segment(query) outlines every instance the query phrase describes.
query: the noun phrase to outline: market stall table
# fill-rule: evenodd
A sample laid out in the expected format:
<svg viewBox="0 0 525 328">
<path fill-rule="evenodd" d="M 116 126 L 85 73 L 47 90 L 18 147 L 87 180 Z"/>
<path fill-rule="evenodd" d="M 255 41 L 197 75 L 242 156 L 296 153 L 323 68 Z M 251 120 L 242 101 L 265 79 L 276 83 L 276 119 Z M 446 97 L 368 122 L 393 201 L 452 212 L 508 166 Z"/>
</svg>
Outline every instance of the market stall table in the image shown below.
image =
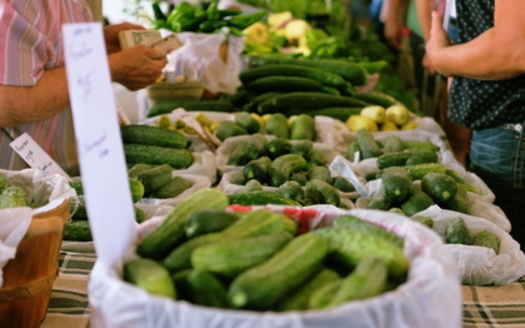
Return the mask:
<svg viewBox="0 0 525 328">
<path fill-rule="evenodd" d="M 92 253 L 76 253 L 63 251 L 61 255 L 59 276 L 55 282 L 46 318 L 40 328 L 54 328 L 58 327 L 79 328 L 89 327 L 90 310 L 88 305 L 87 288 L 88 277 L 97 257 Z M 494 327 L 517 328 L 525 327 L 525 276 L 518 281 L 509 285 L 484 287 L 478 286 L 463 286 L 464 301 L 463 316 L 463 328 L 490 328 Z"/>
</svg>

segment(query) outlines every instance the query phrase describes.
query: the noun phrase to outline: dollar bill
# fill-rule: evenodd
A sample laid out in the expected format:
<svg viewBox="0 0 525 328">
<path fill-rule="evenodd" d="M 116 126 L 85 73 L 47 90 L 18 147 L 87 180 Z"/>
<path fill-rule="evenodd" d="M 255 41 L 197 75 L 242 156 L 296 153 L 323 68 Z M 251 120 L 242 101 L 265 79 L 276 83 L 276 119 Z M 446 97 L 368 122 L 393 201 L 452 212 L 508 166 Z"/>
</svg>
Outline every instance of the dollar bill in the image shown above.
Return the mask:
<svg viewBox="0 0 525 328">
<path fill-rule="evenodd" d="M 146 46 L 159 51 L 163 53 L 167 54 L 176 49 L 182 46 L 183 44 L 176 34 L 171 34 L 161 39 L 153 41 L 148 41 L 144 43 L 145 45 Z"/>
<path fill-rule="evenodd" d="M 142 44 L 149 42 L 158 40 L 162 38 L 160 31 L 156 30 L 127 30 L 119 32 L 119 42 L 122 50 L 133 47 L 137 45 Z"/>
</svg>

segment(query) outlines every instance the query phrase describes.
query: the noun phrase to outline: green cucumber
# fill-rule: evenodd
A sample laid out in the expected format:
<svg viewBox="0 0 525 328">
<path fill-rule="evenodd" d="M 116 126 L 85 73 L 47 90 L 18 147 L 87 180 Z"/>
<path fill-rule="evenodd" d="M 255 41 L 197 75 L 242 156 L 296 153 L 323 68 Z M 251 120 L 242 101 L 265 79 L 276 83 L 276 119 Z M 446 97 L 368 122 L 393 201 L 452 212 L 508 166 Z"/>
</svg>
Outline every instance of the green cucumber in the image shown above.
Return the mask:
<svg viewBox="0 0 525 328">
<path fill-rule="evenodd" d="M 290 140 L 298 140 L 305 139 L 314 141 L 316 137 L 316 128 L 315 121 L 311 115 L 305 114 L 299 114 L 293 121 L 290 127 Z"/>
<path fill-rule="evenodd" d="M 270 184 L 273 186 L 278 187 L 290 178 L 291 174 L 296 172 L 306 170 L 306 160 L 302 156 L 295 154 L 285 154 L 273 160 L 269 170 L 270 180 Z"/>
<path fill-rule="evenodd" d="M 439 204 L 445 203 L 453 198 L 456 194 L 458 189 L 458 185 L 455 180 L 446 174 L 440 173 L 427 173 L 421 180 L 421 185 L 422 191 L 430 195 L 435 202 Z"/>
<path fill-rule="evenodd" d="M 386 154 L 399 152 L 404 150 L 402 139 L 395 135 L 390 135 L 385 138 L 385 139 L 383 143 L 383 154 Z"/>
<path fill-rule="evenodd" d="M 208 272 L 196 269 L 191 271 L 186 278 L 186 282 L 190 300 L 191 302 L 199 305 L 220 308 L 227 308 L 228 306 L 227 293 L 225 288 L 217 278 L 212 274 Z"/>
<path fill-rule="evenodd" d="M 438 155 L 436 151 L 428 150 L 405 150 L 396 152 L 392 152 L 384 154 L 378 157 L 377 164 L 378 169 L 384 169 L 393 166 L 403 166 L 407 165 L 407 161 L 413 157 L 417 158 L 425 163 L 437 163 L 438 159 Z"/>
<path fill-rule="evenodd" d="M 278 188 L 276 192 L 281 195 L 292 200 L 297 202 L 301 204 L 304 203 L 305 196 L 305 192 L 303 188 L 299 182 L 291 180 L 288 180 L 280 186 Z"/>
<path fill-rule="evenodd" d="M 265 205 L 272 204 L 279 205 L 300 206 L 301 204 L 294 200 L 290 199 L 275 192 L 262 190 L 261 191 L 257 191 L 238 193 L 228 195 L 228 199 L 230 204 L 247 205 Z"/>
<path fill-rule="evenodd" d="M 234 114 L 234 122 L 239 126 L 245 130 L 246 130 L 248 134 L 253 134 L 259 132 L 259 131 L 261 127 L 258 121 L 253 116 L 246 112 L 239 112 Z"/>
<path fill-rule="evenodd" d="M 243 193 L 248 193 L 256 191 L 263 191 L 263 188 L 262 183 L 255 179 L 251 179 L 246 182 Z"/>
<path fill-rule="evenodd" d="M 124 151 L 126 162 L 129 164 L 136 164 L 141 163 L 158 165 L 167 164 L 176 169 L 183 169 L 187 168 L 193 164 L 194 160 L 193 154 L 188 149 L 177 149 L 150 145 L 134 144 L 124 144 Z"/>
<path fill-rule="evenodd" d="M 268 154 L 271 159 L 274 159 L 282 155 L 290 153 L 291 147 L 292 146 L 289 140 L 282 138 L 275 138 L 266 143 L 266 147 Z"/>
<path fill-rule="evenodd" d="M 144 195 L 148 196 L 154 191 L 164 186 L 170 182 L 172 178 L 172 174 L 173 168 L 165 163 L 164 165 L 160 165 L 153 168 L 145 171 L 134 176 L 133 178 L 139 181 L 143 185 L 144 189 Z"/>
<path fill-rule="evenodd" d="M 305 194 L 306 198 L 311 200 L 315 204 L 328 204 L 338 207 L 340 204 L 340 199 L 338 191 L 331 185 L 322 180 L 318 179 L 311 179 L 306 183 L 305 190 Z"/>
<path fill-rule="evenodd" d="M 154 198 L 163 199 L 174 198 L 178 196 L 188 189 L 192 187 L 194 183 L 188 179 L 180 176 L 174 176 L 168 183 L 149 194 L 149 197 Z"/>
<path fill-rule="evenodd" d="M 323 84 L 313 79 L 304 77 L 275 75 L 275 76 L 262 77 L 245 84 L 245 88 L 251 91 L 260 93 L 280 91 L 290 92 L 307 91 L 314 91 L 319 92 L 323 91 Z"/>
<path fill-rule="evenodd" d="M 265 128 L 265 133 L 276 136 L 277 138 L 288 139 L 290 138 L 290 129 L 288 125 L 288 121 L 284 115 L 280 113 L 275 113 L 266 121 Z"/>
<path fill-rule="evenodd" d="M 387 108 L 391 106 L 396 104 L 396 99 L 384 93 L 376 91 L 371 91 L 373 92 L 356 92 L 354 96 L 356 98 L 366 102 L 372 105 L 378 105 Z"/>
<path fill-rule="evenodd" d="M 294 239 L 267 261 L 244 272 L 235 279 L 231 284 L 228 290 L 228 296 L 230 304 L 233 308 L 239 308 L 257 310 L 267 310 L 284 298 L 284 297 L 307 281 L 321 266 L 328 250 L 327 242 L 321 237 L 313 234 L 307 233 L 300 236 Z"/>
<path fill-rule="evenodd" d="M 328 167 L 325 166 L 315 165 L 311 167 L 310 167 L 307 172 L 308 178 L 310 180 L 314 179 L 318 179 L 323 181 L 329 184 L 332 184 L 333 180 L 332 176 L 331 178 L 331 173 Z"/>
<path fill-rule="evenodd" d="M 243 174 L 246 181 L 253 179 L 257 180 L 262 183 L 266 182 L 270 166 L 272 162 L 270 158 L 266 156 L 264 156 L 257 159 L 249 161 L 243 168 Z"/>
<path fill-rule="evenodd" d="M 421 191 L 417 191 L 412 193 L 408 199 L 400 205 L 400 207 L 404 214 L 410 217 L 417 213 L 422 211 L 435 204 L 433 200 L 429 195 Z"/>
<path fill-rule="evenodd" d="M 124 144 L 143 144 L 182 149 L 186 148 L 187 144 L 187 137 L 178 131 L 147 125 L 130 124 L 132 125 L 125 125 L 120 128 L 122 140 Z"/>
<path fill-rule="evenodd" d="M 132 260 L 125 263 L 123 269 L 123 277 L 125 281 L 137 286 L 154 295 L 164 296 L 169 298 L 176 299 L 177 293 L 173 282 L 167 269 L 157 262 L 150 259 L 139 258 Z"/>
<path fill-rule="evenodd" d="M 501 241 L 498 235 L 492 231 L 490 230 L 482 230 L 474 236 L 472 243 L 472 245 L 485 247 L 490 248 L 494 250 L 496 254 L 499 254 L 500 245 Z"/>
<path fill-rule="evenodd" d="M 222 141 L 226 140 L 228 138 L 241 135 L 245 135 L 249 134 L 247 130 L 246 130 L 238 124 L 236 122 L 228 120 L 225 120 L 220 122 L 215 133 L 216 136 Z"/>
<path fill-rule="evenodd" d="M 445 233 L 445 242 L 448 244 L 459 244 L 470 245 L 472 241 L 470 231 L 463 218 L 457 217 L 448 222 L 446 226 Z"/>
<path fill-rule="evenodd" d="M 361 155 L 362 159 L 372 158 L 381 156 L 383 152 L 377 141 L 374 138 L 371 132 L 366 129 L 358 129 L 355 134 L 356 139 Z"/>
<path fill-rule="evenodd" d="M 343 282 L 343 278 L 339 278 L 332 281 L 316 288 L 312 292 L 309 298 L 308 303 L 308 309 L 320 309 L 325 308 L 329 305 L 332 300 L 334 296 L 341 287 Z"/>
<path fill-rule="evenodd" d="M 231 112 L 234 110 L 234 106 L 230 101 L 226 100 L 218 99 L 220 100 L 192 100 L 170 101 L 157 103 L 150 107 L 145 115 L 149 118 L 163 114 L 167 114 L 178 108 L 183 108 L 188 111 L 210 111 L 227 112 Z"/>
<path fill-rule="evenodd" d="M 404 242 L 403 238 L 395 234 L 380 226 L 370 222 L 366 221 L 354 216 L 348 215 L 341 215 L 335 219 L 333 226 L 336 227 L 341 227 L 363 232 L 367 232 L 389 241 L 393 244 L 403 249 Z"/>
<path fill-rule="evenodd" d="M 233 213 L 222 210 L 216 210 L 210 209 L 196 212 L 188 216 L 188 217 L 184 225 L 184 231 L 187 238 L 192 238 L 209 233 L 221 231 L 230 226 L 240 218 Z"/>
</svg>

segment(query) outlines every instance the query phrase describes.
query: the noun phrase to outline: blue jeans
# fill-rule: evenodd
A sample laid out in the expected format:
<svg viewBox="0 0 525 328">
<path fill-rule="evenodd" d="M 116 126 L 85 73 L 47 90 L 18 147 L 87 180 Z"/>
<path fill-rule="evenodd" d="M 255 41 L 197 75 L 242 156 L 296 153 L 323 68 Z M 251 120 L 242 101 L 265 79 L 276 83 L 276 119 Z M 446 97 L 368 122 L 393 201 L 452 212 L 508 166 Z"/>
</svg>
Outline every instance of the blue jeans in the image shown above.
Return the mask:
<svg viewBox="0 0 525 328">
<path fill-rule="evenodd" d="M 490 129 L 474 130 L 473 132 L 470 150 L 470 165 L 469 169 L 480 177 L 494 193 L 496 197 L 495 202 L 505 213 L 512 225 L 511 236 L 525 247 L 525 134 L 523 130 L 519 131 L 500 128 L 488 128 Z"/>
</svg>

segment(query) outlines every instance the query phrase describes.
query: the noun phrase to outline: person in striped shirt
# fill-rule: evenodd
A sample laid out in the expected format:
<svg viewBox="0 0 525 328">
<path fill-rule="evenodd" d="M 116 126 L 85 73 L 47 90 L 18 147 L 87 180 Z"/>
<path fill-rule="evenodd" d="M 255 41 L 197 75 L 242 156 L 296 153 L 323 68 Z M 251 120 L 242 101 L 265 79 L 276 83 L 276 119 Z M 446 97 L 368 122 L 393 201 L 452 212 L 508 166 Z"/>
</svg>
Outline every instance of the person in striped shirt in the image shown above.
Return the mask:
<svg viewBox="0 0 525 328">
<path fill-rule="evenodd" d="M 12 150 L 9 144 L 13 139 L 24 133 L 28 133 L 69 175 L 78 175 L 78 160 L 64 64 L 64 53 L 61 32 L 62 23 L 92 22 L 92 14 L 84 0 L 0 0 L 0 129 L 0 169 L 20 170 L 27 167 L 26 163 Z M 104 31 L 110 73 L 113 81 L 121 84 L 130 90 L 137 90 L 155 82 L 167 62 L 164 54 L 141 45 L 121 51 L 118 42 L 118 32 L 128 29 L 143 29 L 142 26 L 127 23 L 105 26 Z"/>
</svg>

